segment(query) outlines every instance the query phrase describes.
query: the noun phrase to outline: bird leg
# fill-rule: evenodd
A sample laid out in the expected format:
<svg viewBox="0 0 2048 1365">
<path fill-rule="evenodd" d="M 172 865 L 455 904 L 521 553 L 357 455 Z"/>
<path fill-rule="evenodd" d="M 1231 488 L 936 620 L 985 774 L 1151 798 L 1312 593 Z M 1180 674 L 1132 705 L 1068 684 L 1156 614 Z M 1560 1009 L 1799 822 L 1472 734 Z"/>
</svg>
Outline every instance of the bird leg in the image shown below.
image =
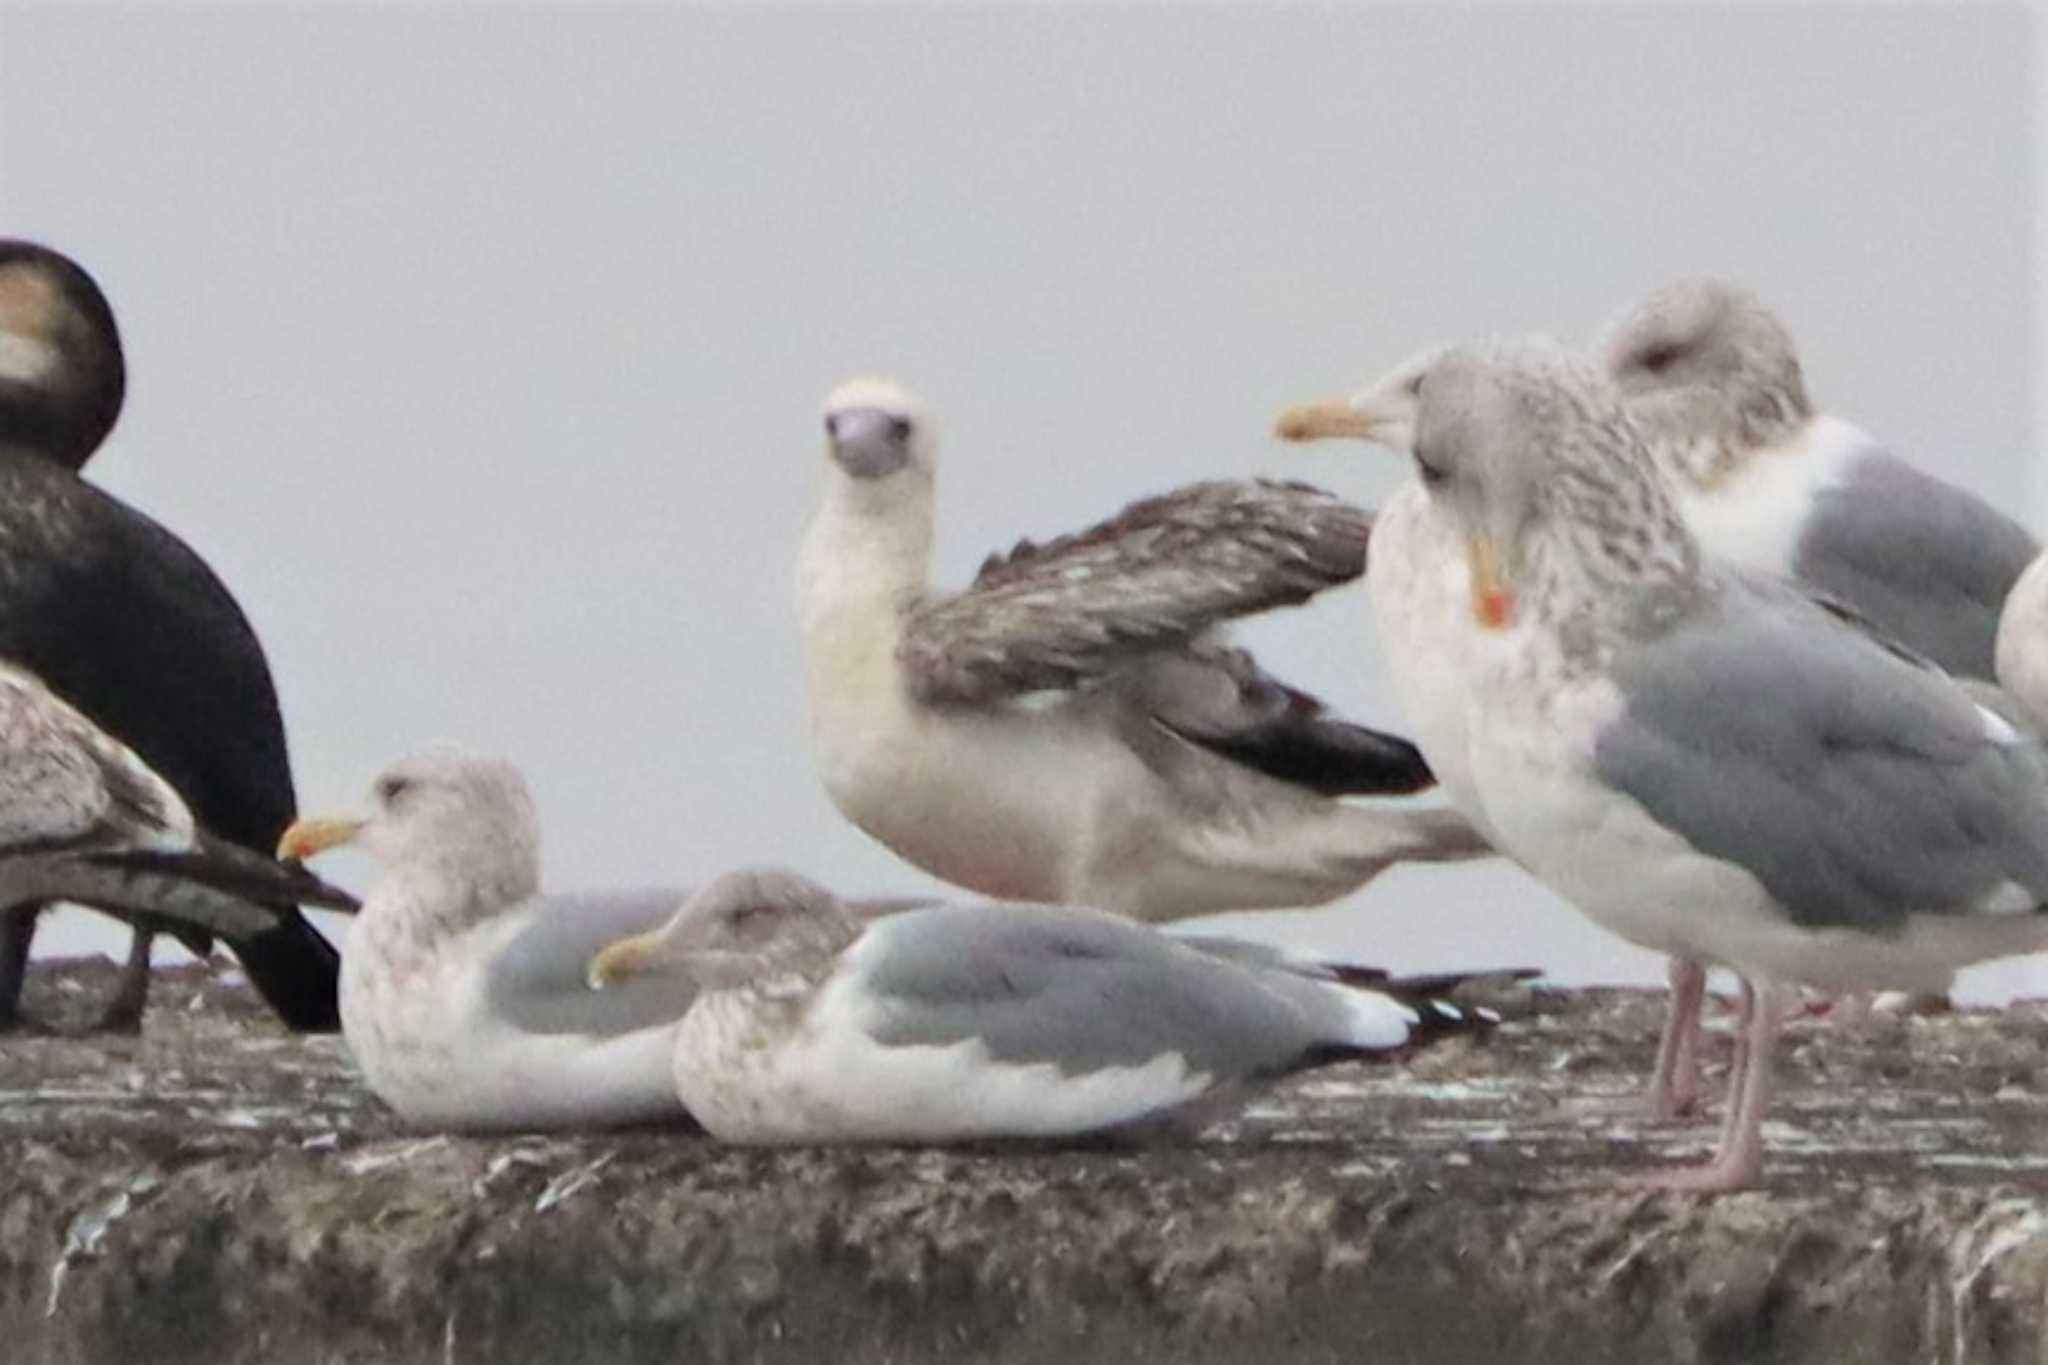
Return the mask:
<svg viewBox="0 0 2048 1365">
<path fill-rule="evenodd" d="M 37 918 L 42 908 L 39 904 L 12 907 L 0 912 L 0 1032 L 10 1031 L 21 1026 L 20 999 L 25 987 L 27 964 Z"/>
<path fill-rule="evenodd" d="M 137 924 L 133 927 L 129 956 L 123 965 L 114 995 L 93 1028 L 95 1032 L 136 1034 L 140 1032 L 150 984 L 154 931 Z"/>
<path fill-rule="evenodd" d="M 1654 1071 L 1647 1093 L 1619 1101 L 1584 1101 L 1577 1107 L 1605 1116 L 1629 1118 L 1651 1127 L 1671 1126 L 1694 1112 L 1700 1097 L 1698 1046 L 1706 973 L 1701 963 L 1673 957 L 1668 964 L 1669 998 Z"/>
<path fill-rule="evenodd" d="M 1758 987 L 1742 980 L 1741 1021 L 1729 1106 L 1717 1153 L 1707 1165 L 1662 1171 L 1624 1182 L 1636 1186 L 1697 1193 L 1723 1193 L 1752 1188 L 1761 1183 L 1763 1148 L 1761 1125 L 1772 1098 L 1775 1043 L 1785 1009 L 1784 989 L 1768 981 Z"/>
<path fill-rule="evenodd" d="M 1670 999 L 1649 1094 L 1645 1101 L 1646 1119 L 1652 1124 L 1670 1124 L 1693 1112 L 1700 1096 L 1700 1072 L 1698 1046 L 1707 969 L 1695 960 L 1673 957 L 1668 964 Z"/>
</svg>

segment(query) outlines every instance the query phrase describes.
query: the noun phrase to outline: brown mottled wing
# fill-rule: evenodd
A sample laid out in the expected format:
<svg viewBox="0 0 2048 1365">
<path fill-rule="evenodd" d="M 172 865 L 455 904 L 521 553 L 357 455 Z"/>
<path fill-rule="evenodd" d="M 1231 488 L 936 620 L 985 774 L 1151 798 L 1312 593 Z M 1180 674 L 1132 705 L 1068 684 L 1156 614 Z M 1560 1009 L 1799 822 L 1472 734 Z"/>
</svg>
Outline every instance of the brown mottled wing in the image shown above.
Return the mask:
<svg viewBox="0 0 2048 1365">
<path fill-rule="evenodd" d="M 1363 574 L 1372 515 L 1310 485 L 1261 480 L 1205 482 L 1132 504 L 1113 518 L 1085 531 L 1041 544 L 1026 541 L 986 562 L 967 591 L 922 602 L 907 614 L 897 652 L 915 696 L 928 703 L 977 703 L 1036 690 L 1072 688 L 1121 668 L 1136 654 L 1179 646 L 1228 619 L 1302 601 Z"/>
<path fill-rule="evenodd" d="M 25 671 L 0 665 L 0 848 L 17 849 L 180 846 L 191 841 L 191 819 L 177 795 L 126 747 L 105 734 Z"/>
</svg>

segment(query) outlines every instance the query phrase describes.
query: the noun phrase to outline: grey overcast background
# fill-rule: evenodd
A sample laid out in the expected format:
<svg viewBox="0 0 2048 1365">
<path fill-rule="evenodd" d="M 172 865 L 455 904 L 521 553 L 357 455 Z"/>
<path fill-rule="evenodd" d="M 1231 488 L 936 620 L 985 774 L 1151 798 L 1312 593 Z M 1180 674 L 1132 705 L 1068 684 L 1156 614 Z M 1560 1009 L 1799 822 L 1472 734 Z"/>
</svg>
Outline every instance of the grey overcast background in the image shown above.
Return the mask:
<svg viewBox="0 0 2048 1365">
<path fill-rule="evenodd" d="M 1373 502 L 1405 472 L 1371 450 L 1289 452 L 1266 434 L 1278 407 L 1350 386 L 1423 344 L 1494 329 L 1586 334 L 1638 293 L 1683 272 L 1729 272 L 1764 291 L 1801 338 L 1815 395 L 1927 465 L 2048 525 L 2040 399 L 2044 40 L 2024 6 L 739 9 L 394 7 L 0 6 L 0 231 L 57 244 L 96 272 L 121 318 L 132 372 L 127 412 L 91 475 L 188 537 L 234 587 L 265 639 L 284 700 L 303 809 L 354 804 L 382 763 L 442 736 L 517 758 L 537 791 L 552 886 L 693 882 L 744 862 L 787 862 L 851 891 L 931 884 L 837 818 L 809 771 L 791 566 L 820 465 L 819 401 L 842 376 L 883 371 L 923 392 L 943 420 L 938 578 L 957 583 L 998 543 L 1079 526 L 1150 490 L 1215 474 L 1299 474 Z M 1265 930 L 1403 966 L 1530 961 L 1573 979 L 1651 979 L 1657 964 L 1598 931 L 1514 871 L 1399 872 L 1328 911 L 1260 917 Z M 1269 664 L 1358 716 L 1396 724 L 1359 590 L 1247 631 Z M 119 942 L 79 912 L 43 939 L 45 951 Z M 2005 967 L 1992 987 L 2048 988 L 2048 970 Z M 361 886 L 371 869 L 342 858 L 331 871 Z"/>
</svg>

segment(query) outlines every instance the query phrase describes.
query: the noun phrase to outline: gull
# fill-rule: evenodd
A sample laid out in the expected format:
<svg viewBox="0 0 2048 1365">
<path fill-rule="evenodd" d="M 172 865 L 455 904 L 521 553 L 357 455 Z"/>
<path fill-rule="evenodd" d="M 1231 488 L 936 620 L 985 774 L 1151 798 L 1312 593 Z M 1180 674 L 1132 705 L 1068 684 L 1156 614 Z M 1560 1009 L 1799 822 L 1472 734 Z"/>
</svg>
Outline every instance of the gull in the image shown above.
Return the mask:
<svg viewBox="0 0 2048 1365">
<path fill-rule="evenodd" d="M 540 895 L 538 824 L 525 782 L 509 763 L 440 746 L 393 763 L 375 781 L 368 815 L 301 819 L 283 833 L 280 855 L 300 859 L 345 844 L 358 844 L 384 866 L 351 926 L 341 959 L 341 1029 L 370 1089 L 414 1128 L 475 1132 L 605 1127 L 685 1118 L 669 1073 L 676 1025 L 693 997 L 688 982 L 659 978 L 597 997 L 584 988 L 584 965 L 606 942 L 665 923 L 684 896 L 673 889 L 565 895 Z"/>
<path fill-rule="evenodd" d="M 305 903 L 353 910 L 355 899 L 304 871 L 215 838 L 199 827 L 177 792 L 122 743 L 104 733 L 25 670 L 0 662 L 0 910 L 61 899 L 210 934 L 249 936 L 268 932 L 277 921 L 276 904 Z"/>
<path fill-rule="evenodd" d="M 1385 667 L 1417 744 L 1446 794 L 1481 837 L 1493 843 L 1470 773 L 1466 739 L 1471 685 L 1489 641 L 1486 631 L 1467 609 L 1473 590 L 1463 538 L 1417 477 L 1411 477 L 1382 505 L 1373 527 L 1374 551 L 1366 572 L 1367 590 Z M 1349 438 L 1374 443 L 1405 456 L 1411 454 L 1422 379 L 1450 348 L 1435 345 L 1413 354 L 1350 396 L 1316 400 L 1286 409 L 1275 422 L 1276 436 L 1294 443 Z M 1668 971 L 1671 999 L 1650 1086 L 1641 1099 L 1624 1106 L 1655 1126 L 1670 1123 L 1693 1107 L 1699 1088 L 1697 1053 L 1698 1020 L 1707 974 L 1697 963 L 1672 958 Z"/>
<path fill-rule="evenodd" d="M 1467 747 L 1472 785 L 1500 848 L 1604 927 L 1654 951 L 1735 970 L 1743 985 L 1742 1033 L 1727 1120 L 1715 1158 L 1705 1167 L 1661 1174 L 1656 1183 L 1715 1192 L 1757 1183 L 1784 988 L 1799 983 L 1836 991 L 1939 988 L 1961 965 L 2048 947 L 2048 755 L 1947 674 L 1790 582 L 1708 557 L 1682 518 L 1615 383 L 1552 341 L 1485 342 L 1446 353 L 1420 382 L 1412 456 L 1430 499 L 1464 540 L 1471 579 L 1470 614 L 1488 636 L 1471 679 Z"/>
<path fill-rule="evenodd" d="M 113 312 L 92 277 L 67 256 L 31 242 L 0 239 L 0 657 L 29 670 L 99 728 L 128 746 L 188 803 L 198 823 L 217 838 L 266 853 L 292 817 L 294 798 L 280 710 L 262 646 L 232 595 L 195 551 L 165 528 L 79 475 L 120 415 L 126 372 Z M 260 933 L 227 938 L 253 985 L 288 1027 L 307 1032 L 336 1028 L 337 953 L 291 903 L 278 903 Z M 0 913 L 0 1026 L 14 1018 L 39 905 L 28 904 Z M 144 924 L 136 932 L 120 987 L 100 1023 L 105 1028 L 138 1028 L 146 1001 L 152 932 Z M 179 935 L 202 956 L 211 945 L 189 922 Z"/>
<path fill-rule="evenodd" d="M 1957 676 L 1995 680 L 1995 641 L 2005 597 L 2042 546 L 2027 530 L 1980 498 L 1897 458 L 1848 421 L 1818 411 L 1808 394 L 1796 348 L 1787 328 L 1753 293 L 1728 281 L 1695 277 L 1655 290 L 1612 324 L 1602 345 L 1604 359 L 1687 526 L 1711 555 L 1799 581 L 1850 606 L 1881 631 Z"/>
<path fill-rule="evenodd" d="M 1398 1055 L 1439 1036 L 1486 1028 L 1496 1017 L 1412 992 L 1391 981 L 1364 988 L 1251 944 L 1238 956 L 1226 940 L 1202 947 L 1102 911 L 1047 905 L 929 906 L 863 919 L 814 881 L 775 869 L 729 873 L 706 888 L 660 929 L 611 945 L 591 961 L 589 982 L 602 990 L 629 979 L 687 974 L 702 992 L 677 1031 L 673 1081 L 685 1105 L 719 1140 L 752 1144 L 865 1142 L 915 1144 L 1142 1132 L 1202 1123 L 1260 1086 L 1307 1069 L 1356 1058 Z M 1431 990 L 1450 989 L 1459 977 L 1432 978 Z"/>
<path fill-rule="evenodd" d="M 1486 847 L 1452 810 L 1349 806 L 1341 796 L 1410 794 L 1432 785 L 1429 770 L 1408 742 L 1332 718 L 1316 700 L 1261 671 L 1248 653 L 1213 638 L 1225 620 L 1304 600 L 1361 572 L 1371 523 L 1367 514 L 1301 484 L 1211 481 L 1140 502 L 1087 531 L 991 557 L 966 591 L 945 594 L 927 586 L 936 439 L 929 413 L 912 395 L 884 381 L 856 380 L 833 392 L 826 406 L 825 492 L 799 555 L 799 610 L 806 650 L 814 756 L 828 794 L 851 821 L 912 863 L 945 880 L 995 898 L 1085 904 L 1149 922 L 1232 909 L 1324 904 L 1398 861 L 1474 857 Z"/>
</svg>

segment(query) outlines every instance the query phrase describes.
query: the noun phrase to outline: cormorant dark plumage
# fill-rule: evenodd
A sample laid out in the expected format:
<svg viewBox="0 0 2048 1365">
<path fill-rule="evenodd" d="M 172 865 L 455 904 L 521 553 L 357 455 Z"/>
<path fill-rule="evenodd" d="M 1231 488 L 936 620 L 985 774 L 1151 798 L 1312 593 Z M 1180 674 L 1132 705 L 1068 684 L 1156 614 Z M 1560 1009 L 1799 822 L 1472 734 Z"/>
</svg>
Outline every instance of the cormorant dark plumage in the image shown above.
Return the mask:
<svg viewBox="0 0 2048 1365">
<path fill-rule="evenodd" d="M 114 424 L 124 393 L 124 365 L 112 311 L 90 276 L 63 256 L 32 243 L 0 239 L 0 656 L 32 671 L 99 727 L 128 744 L 182 796 L 201 823 L 219 837 L 267 854 L 293 817 L 295 803 L 278 703 L 260 643 L 233 597 L 200 557 L 167 529 L 81 478 L 78 471 Z M 289 1027 L 310 1032 L 336 1029 L 338 953 L 293 906 L 283 905 L 275 929 L 230 943 L 255 986 Z M 11 915 L 0 938 L 0 1019 L 15 1009 L 33 915 Z M 124 987 L 120 1005 L 139 1013 L 146 977 Z M 145 927 L 130 968 L 147 965 Z"/>
</svg>

